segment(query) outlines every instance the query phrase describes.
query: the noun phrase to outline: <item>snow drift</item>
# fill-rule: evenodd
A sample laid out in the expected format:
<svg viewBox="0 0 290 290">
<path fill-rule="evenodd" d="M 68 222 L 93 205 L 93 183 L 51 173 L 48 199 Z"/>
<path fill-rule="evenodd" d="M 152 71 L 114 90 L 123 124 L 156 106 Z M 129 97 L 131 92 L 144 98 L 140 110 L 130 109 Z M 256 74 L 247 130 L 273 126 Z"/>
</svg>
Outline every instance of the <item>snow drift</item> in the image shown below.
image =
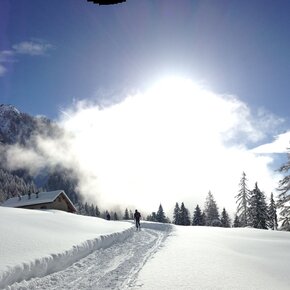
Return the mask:
<svg viewBox="0 0 290 290">
<path fill-rule="evenodd" d="M 108 247 L 115 243 L 121 242 L 131 235 L 134 228 L 132 223 L 107 221 L 102 219 L 90 217 L 80 216 L 59 211 L 44 211 L 20 209 L 8 208 L 0 207 L 0 218 L 2 222 L 0 226 L 1 237 L 0 242 L 0 287 L 1 289 L 15 282 L 29 279 L 33 277 L 40 277 L 63 269 L 67 267 L 95 250 Z"/>
</svg>

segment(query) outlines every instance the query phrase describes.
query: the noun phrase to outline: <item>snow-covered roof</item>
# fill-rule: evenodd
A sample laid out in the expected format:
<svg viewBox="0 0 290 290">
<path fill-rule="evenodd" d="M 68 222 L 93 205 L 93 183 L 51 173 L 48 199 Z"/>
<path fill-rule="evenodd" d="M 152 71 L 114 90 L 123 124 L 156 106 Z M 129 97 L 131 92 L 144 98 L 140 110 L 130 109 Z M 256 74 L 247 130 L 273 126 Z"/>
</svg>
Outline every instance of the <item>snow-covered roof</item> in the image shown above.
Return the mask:
<svg viewBox="0 0 290 290">
<path fill-rule="evenodd" d="M 63 190 L 55 190 L 57 191 L 43 192 L 39 192 L 38 194 L 38 198 L 36 193 L 32 193 L 29 200 L 29 195 L 25 195 L 21 196 L 21 200 L 19 197 L 14 197 L 7 200 L 2 204 L 2 206 L 9 207 L 22 207 L 31 205 L 47 203 L 51 203 L 62 193 L 63 193 L 67 200 L 74 209 L 75 209 L 74 205 L 73 204 Z"/>
</svg>

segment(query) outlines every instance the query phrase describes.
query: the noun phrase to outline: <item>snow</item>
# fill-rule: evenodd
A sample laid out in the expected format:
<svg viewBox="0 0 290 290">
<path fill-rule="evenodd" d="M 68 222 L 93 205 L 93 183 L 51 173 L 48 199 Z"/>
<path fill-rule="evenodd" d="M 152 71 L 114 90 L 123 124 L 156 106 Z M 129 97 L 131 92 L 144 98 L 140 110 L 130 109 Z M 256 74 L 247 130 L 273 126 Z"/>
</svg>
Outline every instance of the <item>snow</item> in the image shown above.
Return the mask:
<svg viewBox="0 0 290 290">
<path fill-rule="evenodd" d="M 0 127 L 0 131 L 4 132 L 8 132 L 9 130 L 10 125 L 11 121 L 10 119 L 20 117 L 21 114 L 14 106 L 10 105 L 0 104 L 0 122 L 1 126 Z M 7 116 L 10 116 L 10 118 L 7 118 Z"/>
<path fill-rule="evenodd" d="M 244 228 L 185 227 L 141 221 L 141 231 L 136 231 L 131 221 L 109 221 L 57 211 L 43 211 L 0 207 L 0 217 L 2 222 L 0 226 L 0 289 L 19 290 L 38 289 L 130 289 L 135 290 L 162 289 L 244 289 L 283 290 L 289 289 L 290 281 L 290 233 Z"/>
<path fill-rule="evenodd" d="M 215 289 L 261 289 L 265 290 L 276 289 L 289 289 L 290 281 L 289 271 L 290 265 L 290 234 L 287 232 L 277 232 L 246 228 L 234 228 L 228 229 L 224 228 L 194 227 L 176 227 L 176 229 L 166 241 L 164 247 L 142 269 L 133 289 L 140 289 L 144 290 L 155 289 L 206 289 L 210 290 Z M 159 273 L 157 278 L 152 280 L 152 273 Z"/>
<path fill-rule="evenodd" d="M 14 106 L 11 105 L 1 104 L 0 105 L 0 116 L 3 115 L 8 114 L 12 114 L 10 113 L 20 115 L 19 109 L 18 111 Z"/>
<path fill-rule="evenodd" d="M 0 207 L 0 217 L 1 221 L 0 230 L 1 235 L 0 244 L 0 289 L 11 283 L 36 276 L 42 276 L 63 269 L 97 249 L 110 246 L 112 243 L 121 241 L 127 238 L 132 230 L 132 224 L 127 222 L 111 222 L 97 218 L 81 216 L 60 211 L 45 211 L 21 209 Z"/>
<path fill-rule="evenodd" d="M 21 207 L 29 205 L 36 204 L 48 203 L 53 202 L 62 192 L 65 198 L 66 196 L 68 203 L 69 201 L 73 208 L 74 206 L 70 201 L 70 200 L 67 196 L 63 190 L 56 190 L 58 191 L 42 192 L 37 193 L 39 194 L 33 193 L 31 194 L 30 199 L 28 195 L 29 194 L 23 195 L 22 195 L 20 200 L 19 197 L 13 197 L 5 201 L 1 206 L 12 207 Z"/>
<path fill-rule="evenodd" d="M 62 271 L 57 272 L 42 278 L 35 278 L 28 281 L 17 282 L 8 288 L 12 290 L 21 289 L 73 289 L 77 290 L 82 289 L 125 289 L 134 283 L 138 273 L 149 258 L 156 252 L 166 236 L 160 231 L 156 231 L 148 229 L 143 229 L 142 232 L 134 232 L 131 237 L 122 242 L 114 243 L 108 248 L 100 249 L 94 252 Z"/>
</svg>

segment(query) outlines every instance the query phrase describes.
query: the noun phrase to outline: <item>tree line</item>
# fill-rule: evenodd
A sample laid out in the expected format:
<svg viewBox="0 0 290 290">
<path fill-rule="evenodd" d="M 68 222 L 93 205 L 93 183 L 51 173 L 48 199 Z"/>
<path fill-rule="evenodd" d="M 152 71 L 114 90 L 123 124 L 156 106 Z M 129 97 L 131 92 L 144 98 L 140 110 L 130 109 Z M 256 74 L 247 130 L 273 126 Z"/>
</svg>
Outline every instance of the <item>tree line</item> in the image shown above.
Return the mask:
<svg viewBox="0 0 290 290">
<path fill-rule="evenodd" d="M 239 184 L 239 190 L 236 196 L 237 210 L 232 222 L 225 208 L 220 213 L 216 202 L 212 193 L 209 191 L 203 209 L 197 204 L 192 214 L 192 219 L 188 210 L 182 201 L 180 205 L 176 202 L 173 213 L 173 218 L 172 223 L 178 225 L 210 226 L 233 227 L 250 227 L 262 229 L 270 229 L 274 230 L 278 229 L 278 222 L 280 222 L 279 230 L 285 230 L 290 231 L 290 174 L 288 174 L 290 167 L 290 154 L 288 154 L 288 161 L 279 168 L 279 172 L 286 174 L 279 182 L 277 189 L 278 193 L 276 197 L 271 192 L 268 203 L 265 193 L 261 190 L 256 182 L 253 189 L 249 189 L 247 184 L 248 180 L 245 172 L 243 172 Z M 164 212 L 161 203 L 158 210 L 147 216 L 147 221 L 167 222 L 171 222 Z M 133 219 L 133 212 L 126 209 L 122 219 Z"/>
<path fill-rule="evenodd" d="M 28 193 L 28 192 L 32 193 L 37 191 L 37 187 L 32 180 L 25 180 L 25 179 L 14 174 L 4 169 L 0 168 L 0 203 L 10 198 L 18 195 L 22 195 L 24 193 Z"/>
<path fill-rule="evenodd" d="M 225 208 L 220 212 L 216 202 L 212 193 L 209 190 L 205 203 L 203 211 L 198 204 L 196 205 L 191 218 L 189 210 L 185 206 L 183 201 L 179 207 L 179 202 L 176 202 L 173 213 L 173 219 L 172 223 L 178 225 L 182 225 L 187 226 L 191 225 L 196 226 L 208 226 L 231 227 L 231 220 Z"/>
</svg>

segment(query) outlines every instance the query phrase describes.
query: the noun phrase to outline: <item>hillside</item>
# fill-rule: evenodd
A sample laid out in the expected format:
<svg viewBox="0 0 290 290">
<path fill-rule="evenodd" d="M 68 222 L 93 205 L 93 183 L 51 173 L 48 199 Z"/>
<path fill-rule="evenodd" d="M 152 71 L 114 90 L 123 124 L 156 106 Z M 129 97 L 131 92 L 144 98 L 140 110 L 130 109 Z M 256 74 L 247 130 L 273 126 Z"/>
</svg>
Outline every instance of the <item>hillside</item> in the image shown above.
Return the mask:
<svg viewBox="0 0 290 290">
<path fill-rule="evenodd" d="M 7 233 L 0 238 L 0 288 L 11 289 L 138 289 L 146 290 L 157 289 L 238 289 L 289 290 L 290 244 L 290 233 L 282 232 L 243 228 L 186 227 L 146 222 L 141 222 L 142 232 L 135 232 L 131 222 L 106 221 L 96 218 L 86 217 L 55 211 L 35 211 L 4 208 L 0 207 L 0 218 L 7 222 L 0 224 L 0 233 Z"/>
</svg>

